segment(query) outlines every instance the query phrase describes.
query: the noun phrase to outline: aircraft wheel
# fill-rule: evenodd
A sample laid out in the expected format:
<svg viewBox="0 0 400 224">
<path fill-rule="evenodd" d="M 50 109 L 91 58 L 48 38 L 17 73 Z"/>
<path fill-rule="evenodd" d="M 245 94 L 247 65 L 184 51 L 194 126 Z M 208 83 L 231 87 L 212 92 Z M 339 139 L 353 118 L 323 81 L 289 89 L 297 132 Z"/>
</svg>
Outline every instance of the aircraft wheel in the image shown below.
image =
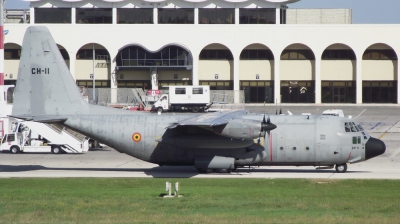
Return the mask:
<svg viewBox="0 0 400 224">
<path fill-rule="evenodd" d="M 347 164 L 336 164 L 335 168 L 337 173 L 345 173 L 347 170 Z"/>
<path fill-rule="evenodd" d="M 13 146 L 10 148 L 10 152 L 14 154 L 18 154 L 20 151 L 19 147 L 17 146 Z"/>
<path fill-rule="evenodd" d="M 199 112 L 199 107 L 195 106 L 193 107 L 192 108 L 192 112 L 195 113 Z"/>
<path fill-rule="evenodd" d="M 157 110 L 157 112 L 162 112 L 163 111 L 162 107 L 158 107 Z"/>
<path fill-rule="evenodd" d="M 60 154 L 62 152 L 60 147 L 59 146 L 56 146 L 52 147 L 52 153 L 56 154 Z"/>
</svg>

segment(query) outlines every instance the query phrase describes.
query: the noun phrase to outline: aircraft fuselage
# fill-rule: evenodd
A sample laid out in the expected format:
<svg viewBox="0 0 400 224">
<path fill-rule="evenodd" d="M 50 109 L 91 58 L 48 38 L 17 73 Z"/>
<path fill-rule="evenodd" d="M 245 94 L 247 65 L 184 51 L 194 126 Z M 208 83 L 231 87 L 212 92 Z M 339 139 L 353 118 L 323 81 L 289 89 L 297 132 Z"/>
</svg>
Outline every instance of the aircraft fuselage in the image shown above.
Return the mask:
<svg viewBox="0 0 400 224">
<path fill-rule="evenodd" d="M 329 116 L 270 116 L 271 121 L 278 127 L 260 138 L 260 144 L 257 144 L 257 139 L 241 138 L 232 138 L 216 134 L 211 128 L 194 126 L 180 127 L 170 129 L 166 128 L 172 123 L 194 115 L 159 116 L 152 114 L 139 113 L 130 115 L 123 114 L 119 115 L 110 115 L 70 116 L 64 124 L 69 127 L 106 144 L 120 152 L 125 153 L 145 161 L 163 165 L 194 165 L 197 158 L 217 156 L 234 158 L 235 166 L 250 165 L 309 165 L 320 166 L 359 162 L 365 160 L 365 145 L 370 137 L 364 130 L 346 132 L 345 123 L 355 122 L 345 118 Z M 241 117 L 244 123 L 262 120 L 263 115 L 249 114 Z M 244 132 L 248 131 L 244 127 Z"/>
</svg>

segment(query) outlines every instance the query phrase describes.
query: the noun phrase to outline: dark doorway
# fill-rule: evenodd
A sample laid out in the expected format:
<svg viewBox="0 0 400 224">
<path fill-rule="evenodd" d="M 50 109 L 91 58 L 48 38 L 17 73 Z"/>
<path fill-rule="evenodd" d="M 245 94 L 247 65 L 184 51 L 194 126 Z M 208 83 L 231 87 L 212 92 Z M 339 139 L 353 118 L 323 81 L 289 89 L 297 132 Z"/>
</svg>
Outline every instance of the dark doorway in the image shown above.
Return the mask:
<svg viewBox="0 0 400 224">
<path fill-rule="evenodd" d="M 322 103 L 355 103 L 356 95 L 356 88 L 355 81 L 322 81 L 322 85 L 321 98 Z"/>
<path fill-rule="evenodd" d="M 344 103 L 345 101 L 346 95 L 346 91 L 345 87 L 333 87 L 333 97 L 332 102 L 335 103 Z"/>
<path fill-rule="evenodd" d="M 315 101 L 315 88 L 314 81 L 282 81 L 281 84 L 281 97 L 282 95 L 281 102 L 284 103 L 314 103 Z"/>
<path fill-rule="evenodd" d="M 245 98 L 245 103 L 274 103 L 273 86 L 273 82 L 271 81 L 241 81 L 241 88 L 244 92 Z"/>
</svg>

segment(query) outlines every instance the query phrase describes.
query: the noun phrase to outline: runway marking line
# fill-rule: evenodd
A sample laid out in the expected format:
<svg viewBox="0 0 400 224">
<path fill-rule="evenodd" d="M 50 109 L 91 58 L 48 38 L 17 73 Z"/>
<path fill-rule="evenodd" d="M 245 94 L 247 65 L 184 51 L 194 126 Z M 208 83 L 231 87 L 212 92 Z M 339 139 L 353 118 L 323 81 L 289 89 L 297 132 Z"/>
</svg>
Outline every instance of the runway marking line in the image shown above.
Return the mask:
<svg viewBox="0 0 400 224">
<path fill-rule="evenodd" d="M 388 132 L 385 132 L 381 134 L 378 138 L 379 139 L 383 138 Z"/>
</svg>

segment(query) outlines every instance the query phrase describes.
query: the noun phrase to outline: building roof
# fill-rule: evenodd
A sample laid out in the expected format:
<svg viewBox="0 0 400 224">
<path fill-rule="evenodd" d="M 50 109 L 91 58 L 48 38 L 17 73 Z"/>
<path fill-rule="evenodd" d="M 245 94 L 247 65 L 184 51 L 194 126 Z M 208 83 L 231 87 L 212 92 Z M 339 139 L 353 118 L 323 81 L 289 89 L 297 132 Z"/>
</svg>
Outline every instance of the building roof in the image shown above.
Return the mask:
<svg viewBox="0 0 400 224">
<path fill-rule="evenodd" d="M 96 0 L 98 1 L 90 0 L 23 0 L 30 3 L 32 7 L 45 7 L 43 8 L 52 7 L 62 7 L 66 8 L 71 7 L 83 8 L 90 7 L 96 7 L 100 8 L 105 7 L 127 8 L 134 7 L 145 7 L 151 5 L 157 4 L 157 6 L 161 8 L 172 4 L 178 6 L 182 7 L 189 6 L 195 4 L 199 4 L 198 7 L 203 7 L 208 5 L 212 5 L 223 8 L 228 6 L 232 6 L 236 4 L 243 4 L 244 7 L 250 6 L 252 9 L 251 5 L 262 7 L 279 7 L 279 5 L 284 5 L 294 3 L 301 0 L 167 0 L 169 1 L 163 0 Z"/>
</svg>

